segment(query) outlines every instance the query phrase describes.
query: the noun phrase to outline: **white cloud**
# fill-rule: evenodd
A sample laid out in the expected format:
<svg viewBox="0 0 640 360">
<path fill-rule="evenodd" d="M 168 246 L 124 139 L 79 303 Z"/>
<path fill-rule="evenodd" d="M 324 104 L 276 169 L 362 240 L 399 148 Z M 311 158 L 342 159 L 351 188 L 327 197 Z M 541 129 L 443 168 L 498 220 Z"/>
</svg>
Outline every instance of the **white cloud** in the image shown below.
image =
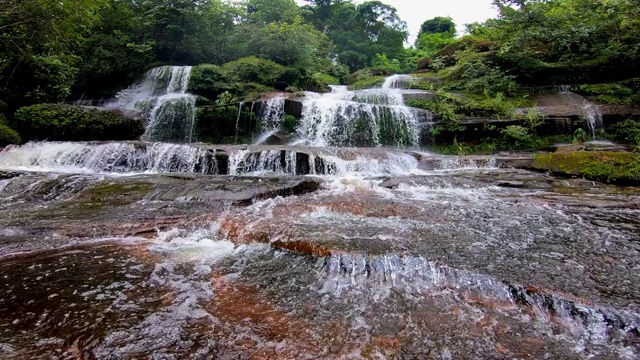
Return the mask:
<svg viewBox="0 0 640 360">
<path fill-rule="evenodd" d="M 451 16 L 457 25 L 458 32 L 463 33 L 465 24 L 476 22 L 481 22 L 497 16 L 497 11 L 492 6 L 492 0 L 380 0 L 383 2 L 396 8 L 401 19 L 407 22 L 408 28 L 410 34 L 409 43 L 413 43 L 419 31 L 420 25 L 426 20 L 439 16 Z M 307 4 L 302 0 L 295 0 L 300 4 Z M 354 1 L 360 3 L 364 1 Z"/>
</svg>

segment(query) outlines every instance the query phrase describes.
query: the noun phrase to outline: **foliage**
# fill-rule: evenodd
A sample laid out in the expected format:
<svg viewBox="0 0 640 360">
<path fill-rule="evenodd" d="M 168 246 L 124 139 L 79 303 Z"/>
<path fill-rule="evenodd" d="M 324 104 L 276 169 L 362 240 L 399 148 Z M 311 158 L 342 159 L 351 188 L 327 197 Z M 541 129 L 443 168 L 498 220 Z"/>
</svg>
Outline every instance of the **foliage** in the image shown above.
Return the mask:
<svg viewBox="0 0 640 360">
<path fill-rule="evenodd" d="M 454 36 L 456 32 L 456 26 L 451 17 L 435 17 L 424 22 L 421 26 L 419 35 L 430 34 L 440 34 L 445 33 Z"/>
<path fill-rule="evenodd" d="M 299 122 L 299 119 L 295 118 L 297 117 L 287 114 L 286 113 L 283 120 L 282 129 L 288 132 L 289 133 L 293 133 L 295 132 Z"/>
<path fill-rule="evenodd" d="M 435 55 L 443 49 L 452 44 L 456 42 L 455 37 L 448 33 L 429 33 L 420 35 L 416 41 L 416 48 L 420 50 L 423 57 L 431 57 Z"/>
<path fill-rule="evenodd" d="M 633 119 L 626 119 L 622 121 L 613 125 L 610 131 L 614 140 L 623 142 L 633 144 L 640 148 L 640 122 Z"/>
<path fill-rule="evenodd" d="M 243 107 L 240 113 L 238 106 L 225 106 L 221 107 L 201 107 L 196 109 L 196 134 L 198 141 L 212 143 L 235 143 L 250 136 L 257 126 L 255 114 L 248 107 Z"/>
<path fill-rule="evenodd" d="M 572 139 L 572 143 L 575 144 L 581 144 L 585 142 L 587 140 L 588 136 L 587 132 L 583 129 L 582 128 L 578 128 L 574 133 Z"/>
<path fill-rule="evenodd" d="M 367 1 L 361 4 L 357 4 L 351 1 L 329 0 L 309 0 L 310 5 L 303 7 L 305 19 L 311 23 L 330 38 L 336 46 L 339 61 L 348 66 L 352 72 L 367 67 L 376 54 L 385 54 L 392 59 L 397 58 L 403 53 L 403 44 L 407 36 L 406 25 L 399 17 L 396 9 L 379 1 Z"/>
<path fill-rule="evenodd" d="M 519 92 L 518 86 L 513 76 L 508 75 L 498 67 L 490 63 L 479 54 L 468 51 L 458 53 L 458 62 L 454 68 L 448 71 L 444 77 L 447 81 L 445 88 L 451 90 L 459 90 L 467 93 L 480 94 L 484 94 L 490 97 L 500 93 L 509 96 L 516 96 Z"/>
<path fill-rule="evenodd" d="M 460 95 L 438 90 L 435 98 L 427 100 L 420 100 L 410 99 L 406 101 L 406 105 L 414 107 L 428 110 L 435 115 L 447 120 L 456 120 L 467 117 L 506 118 L 515 118 L 514 112 L 516 108 L 531 106 L 530 102 L 522 98 L 508 98 L 499 93 L 492 97 L 484 95 Z M 530 112 L 527 117 L 540 116 Z"/>
<path fill-rule="evenodd" d="M 385 76 L 366 76 L 357 78 L 359 79 L 348 87 L 350 90 L 355 90 L 371 88 L 380 87 L 383 83 L 385 79 Z"/>
<path fill-rule="evenodd" d="M 251 56 L 227 63 L 222 66 L 222 70 L 228 82 L 252 82 L 268 86 L 273 86 L 284 76 L 287 71 L 285 67 L 272 61 L 258 58 L 254 56 Z"/>
<path fill-rule="evenodd" d="M 373 68 L 383 69 L 387 74 L 396 74 L 401 73 L 403 69 L 399 60 L 397 59 L 389 60 L 386 54 L 376 54 L 370 63 Z"/>
<path fill-rule="evenodd" d="M 68 51 L 77 46 L 82 39 L 86 28 L 96 21 L 96 10 L 105 4 L 105 0 L 79 0 L 74 2 L 45 0 L 0 1 L 0 76 L 0 97 L 8 102 L 13 109 L 24 104 L 45 101 L 55 101 L 63 98 L 69 94 L 77 72 L 78 57 Z"/>
<path fill-rule="evenodd" d="M 455 135 L 452 143 L 440 144 L 427 147 L 427 150 L 442 154 L 455 155 L 486 154 L 491 154 L 499 151 L 519 149 L 544 149 L 552 146 L 555 144 L 568 142 L 572 139 L 562 135 L 547 136 L 535 138 L 535 146 L 531 148 L 530 144 L 520 147 L 516 147 L 512 142 L 505 140 L 504 136 L 496 129 L 494 129 L 495 133 L 491 136 L 479 139 L 473 142 L 460 142 Z"/>
<path fill-rule="evenodd" d="M 598 102 L 613 105 L 635 105 L 640 103 L 640 79 L 636 78 L 621 82 L 600 84 L 586 84 L 578 86 L 575 90 L 576 93 L 589 97 Z"/>
<path fill-rule="evenodd" d="M 633 76 L 638 73 L 637 61 L 640 54 L 637 50 L 637 45 L 640 38 L 640 9 L 636 0 L 602 1 L 568 0 L 539 1 L 535 0 L 518 1 L 507 0 L 493 0 L 500 13 L 499 19 L 488 20 L 485 24 L 470 26 L 471 34 L 500 42 L 499 55 L 504 65 L 512 68 L 519 81 L 533 84 L 552 83 L 600 82 Z"/>
<path fill-rule="evenodd" d="M 20 135 L 16 131 L 12 129 L 7 125 L 1 122 L 0 123 L 0 148 L 12 144 L 20 144 L 22 141 Z"/>
<path fill-rule="evenodd" d="M 129 118 L 116 111 L 103 111 L 91 108 L 59 104 L 40 104 L 21 108 L 14 115 L 14 124 L 25 140 L 77 141 L 102 140 L 129 140 L 138 139 L 144 131 L 142 121 Z"/>
<path fill-rule="evenodd" d="M 228 83 L 224 73 L 219 66 L 210 64 L 203 64 L 193 67 L 189 80 L 188 88 L 188 92 L 211 99 L 215 99 L 221 92 L 232 90 L 233 84 Z"/>
</svg>

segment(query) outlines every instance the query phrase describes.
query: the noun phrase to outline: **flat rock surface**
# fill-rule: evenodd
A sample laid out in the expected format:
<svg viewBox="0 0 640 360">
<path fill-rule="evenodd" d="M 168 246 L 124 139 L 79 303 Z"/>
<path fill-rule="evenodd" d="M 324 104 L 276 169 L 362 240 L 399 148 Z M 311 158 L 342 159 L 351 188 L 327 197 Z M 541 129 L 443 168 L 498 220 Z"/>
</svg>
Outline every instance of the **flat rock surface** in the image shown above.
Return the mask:
<svg viewBox="0 0 640 360">
<path fill-rule="evenodd" d="M 355 358 L 584 359 L 636 359 L 640 350 L 640 190 L 510 168 L 508 164 L 532 160 L 528 154 L 503 154 L 496 156 L 446 157 L 413 151 L 377 149 L 316 149 L 286 148 L 338 157 L 349 164 L 351 173 L 327 176 L 294 176 L 274 173 L 249 176 L 211 176 L 188 173 L 158 174 L 71 174 L 15 171 L 0 174 L 0 349 L 1 358 L 283 358 Z M 401 161 L 416 168 L 370 166 Z"/>
</svg>

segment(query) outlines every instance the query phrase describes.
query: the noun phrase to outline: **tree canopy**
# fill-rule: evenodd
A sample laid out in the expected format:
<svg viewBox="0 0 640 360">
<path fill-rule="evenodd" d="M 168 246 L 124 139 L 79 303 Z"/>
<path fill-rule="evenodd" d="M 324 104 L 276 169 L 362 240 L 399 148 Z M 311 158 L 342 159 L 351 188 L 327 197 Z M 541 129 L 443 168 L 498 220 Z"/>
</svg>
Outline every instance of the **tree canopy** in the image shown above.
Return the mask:
<svg viewBox="0 0 640 360">
<path fill-rule="evenodd" d="M 162 65 L 220 65 L 246 57 L 255 56 L 289 68 L 305 77 L 320 76 L 339 78 L 351 72 L 371 67 L 380 68 L 388 73 L 414 71 L 420 58 L 433 58 L 454 43 L 475 39 L 476 43 L 490 44 L 492 65 L 513 76 L 521 83 L 591 81 L 638 76 L 638 62 L 640 54 L 640 8 L 638 0 L 493 0 L 500 16 L 481 24 L 468 25 L 470 35 L 458 40 L 455 23 L 449 17 L 434 17 L 423 22 L 414 47 L 406 48 L 407 27 L 395 8 L 381 1 L 311 0 L 301 7 L 293 0 L 245 0 L 232 2 L 223 0 L 8 0 L 0 2 L 0 99 L 12 108 L 42 102 L 52 102 L 82 97 L 109 97 L 133 81 L 151 67 Z"/>
</svg>

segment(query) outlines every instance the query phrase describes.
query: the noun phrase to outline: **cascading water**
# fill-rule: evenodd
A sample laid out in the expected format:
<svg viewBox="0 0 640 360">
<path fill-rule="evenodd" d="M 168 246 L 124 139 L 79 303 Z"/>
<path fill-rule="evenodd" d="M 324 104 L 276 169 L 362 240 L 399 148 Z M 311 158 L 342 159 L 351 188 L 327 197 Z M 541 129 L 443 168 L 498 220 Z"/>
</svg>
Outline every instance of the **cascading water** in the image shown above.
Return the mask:
<svg viewBox="0 0 640 360">
<path fill-rule="evenodd" d="M 262 102 L 260 109 L 259 120 L 258 126 L 262 133 L 259 137 L 255 144 L 259 145 L 264 143 L 269 137 L 277 132 L 281 127 L 284 119 L 285 111 L 285 100 L 284 96 L 278 95 Z"/>
<path fill-rule="evenodd" d="M 348 91 L 344 86 L 334 86 L 331 93 L 321 95 L 308 92 L 303 103 L 302 119 L 297 130 L 299 137 L 306 140 L 310 145 L 323 147 L 330 146 L 344 147 L 349 146 L 370 146 L 374 147 L 387 146 L 414 147 L 418 145 L 422 129 L 420 122 L 420 115 L 413 109 L 405 106 L 402 90 L 391 88 L 396 80 L 385 83 L 386 88 L 355 91 Z"/>
<path fill-rule="evenodd" d="M 582 114 L 582 118 L 585 122 L 593 137 L 595 138 L 597 130 L 603 127 L 603 115 L 598 105 L 572 92 L 570 85 L 561 85 L 557 87 L 557 92 L 565 97 L 572 99 L 571 102 L 581 107 Z M 579 104 L 581 100 L 583 104 Z"/>
<path fill-rule="evenodd" d="M 11 147 L 0 153 L 0 163 L 5 170 L 65 172 L 70 173 L 150 173 L 179 172 L 213 174 L 218 174 L 218 164 L 213 150 L 185 145 L 162 143 L 79 143 L 64 142 L 60 143 L 29 143 L 22 146 Z"/>
<path fill-rule="evenodd" d="M 394 75 L 386 78 L 382 86 L 383 89 L 408 89 L 412 81 L 416 80 L 415 76 L 400 74 L 398 75 Z"/>
<path fill-rule="evenodd" d="M 307 95 L 300 134 L 319 147 L 258 145 L 246 146 L 134 142 L 32 143 L 0 149 L 0 301 L 0 358 L 244 358 L 255 357 L 291 359 L 304 358 L 601 358 L 638 359 L 640 322 L 637 242 L 640 190 L 575 179 L 560 179 L 534 172 L 502 168 L 508 159 L 485 156 L 449 157 L 409 149 L 347 148 L 369 135 L 376 145 L 410 145 L 417 115 L 403 105 L 403 76 L 388 78 L 384 89 L 352 91 L 336 86 L 329 95 Z M 159 93 L 178 90 L 183 77 L 157 74 Z"/>
<path fill-rule="evenodd" d="M 583 107 L 583 117 L 586 122 L 588 127 L 591 132 L 593 137 L 595 138 L 597 130 L 603 127 L 603 116 L 601 111 L 598 105 L 591 102 L 585 99 Z"/>
<path fill-rule="evenodd" d="M 145 122 L 145 132 L 141 138 L 150 141 L 167 141 L 188 143 L 194 141 L 195 109 L 195 96 L 187 93 L 188 84 L 192 68 L 188 66 L 164 66 L 149 70 L 142 81 L 122 91 L 115 96 L 117 100 L 106 106 L 142 111 Z"/>
</svg>

